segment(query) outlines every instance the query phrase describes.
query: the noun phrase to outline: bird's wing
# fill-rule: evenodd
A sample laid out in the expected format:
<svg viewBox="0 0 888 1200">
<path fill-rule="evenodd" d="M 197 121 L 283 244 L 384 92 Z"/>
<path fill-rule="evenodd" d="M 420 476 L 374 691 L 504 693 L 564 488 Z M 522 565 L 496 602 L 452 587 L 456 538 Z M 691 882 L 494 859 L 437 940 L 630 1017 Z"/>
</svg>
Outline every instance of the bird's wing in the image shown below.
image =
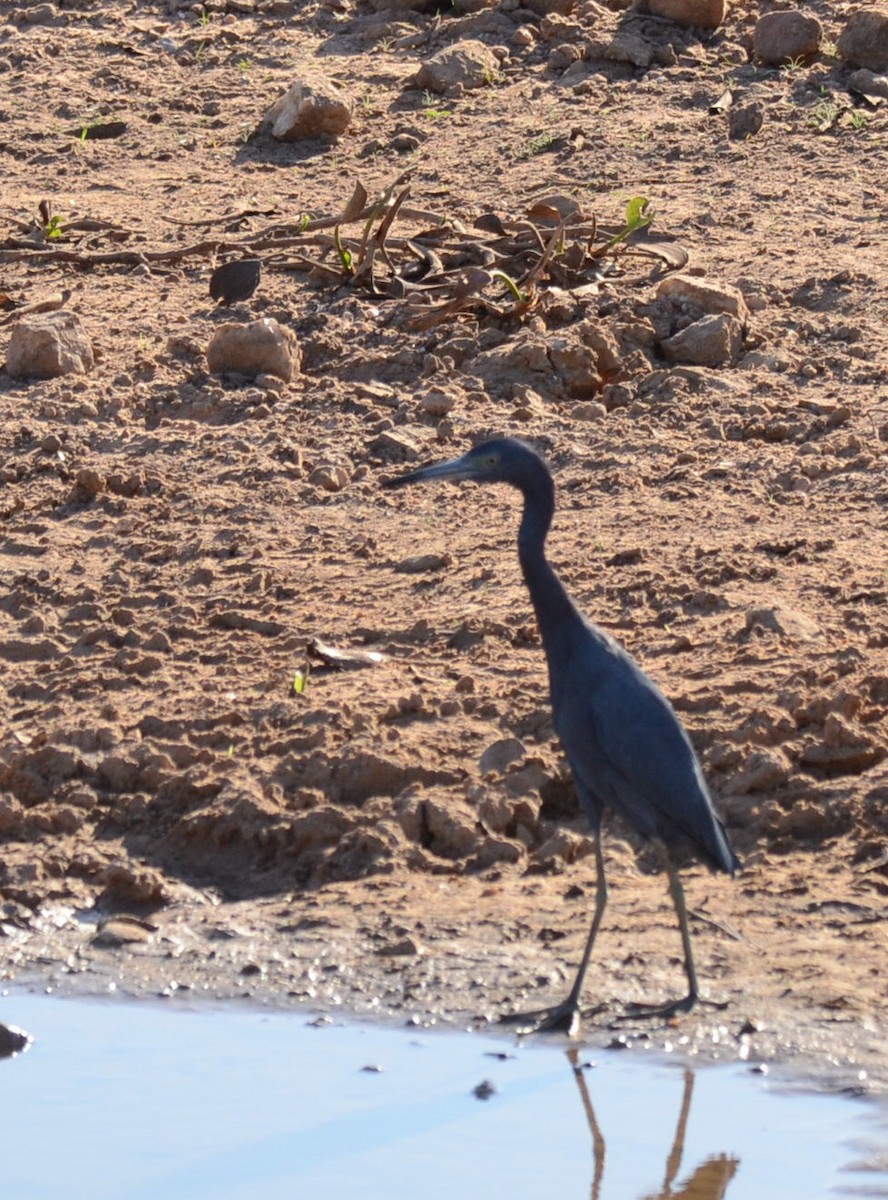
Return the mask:
<svg viewBox="0 0 888 1200">
<path fill-rule="evenodd" d="M 674 837 L 680 833 L 694 842 L 708 859 L 730 871 L 733 859 L 712 806 L 699 764 L 688 737 L 667 699 L 626 652 L 595 629 L 573 649 L 555 705 L 555 723 L 576 778 L 597 800 L 621 813 L 644 836 Z"/>
</svg>

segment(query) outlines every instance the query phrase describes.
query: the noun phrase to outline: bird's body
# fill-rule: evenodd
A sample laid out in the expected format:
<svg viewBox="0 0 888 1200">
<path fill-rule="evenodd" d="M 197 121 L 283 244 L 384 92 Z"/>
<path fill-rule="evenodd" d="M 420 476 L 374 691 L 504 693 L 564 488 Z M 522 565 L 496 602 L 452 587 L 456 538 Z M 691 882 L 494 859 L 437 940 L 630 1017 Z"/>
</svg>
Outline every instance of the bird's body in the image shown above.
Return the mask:
<svg viewBox="0 0 888 1200">
<path fill-rule="evenodd" d="M 215 268 L 210 277 L 209 290 L 211 298 L 224 307 L 249 299 L 257 289 L 261 278 L 261 259 L 247 258 L 229 261 Z"/>
<path fill-rule="evenodd" d="M 555 508 L 554 482 L 544 461 L 523 442 L 507 438 L 483 443 L 459 459 L 427 467 L 390 481 L 390 486 L 441 478 L 507 483 L 522 491 L 524 506 L 518 537 L 519 562 L 531 597 L 547 659 L 554 724 L 571 767 L 579 799 L 595 833 L 598 868 L 598 894 L 593 923 L 576 981 L 566 1002 L 540 1015 L 539 1027 L 574 1027 L 578 1019 L 580 992 L 607 897 L 599 833 L 604 810 L 613 808 L 645 838 L 654 840 L 660 848 L 681 928 L 690 990 L 685 999 L 656 1011 L 664 1013 L 690 1009 L 699 998 L 682 888 L 666 847 L 678 841 L 688 841 L 707 865 L 731 874 L 740 866 L 713 807 L 694 749 L 674 710 L 658 687 L 616 641 L 585 618 L 545 557 L 544 546 Z"/>
</svg>

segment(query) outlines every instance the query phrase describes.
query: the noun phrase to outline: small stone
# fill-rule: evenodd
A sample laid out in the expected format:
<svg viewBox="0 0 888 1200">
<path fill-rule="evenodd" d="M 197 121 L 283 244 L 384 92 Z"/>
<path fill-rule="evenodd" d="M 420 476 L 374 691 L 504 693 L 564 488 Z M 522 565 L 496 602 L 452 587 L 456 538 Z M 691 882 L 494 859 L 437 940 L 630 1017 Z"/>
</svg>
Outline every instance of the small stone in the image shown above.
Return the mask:
<svg viewBox="0 0 888 1200">
<path fill-rule="evenodd" d="M 760 791 L 769 791 L 784 784 L 789 776 L 789 764 L 784 755 L 778 751 L 756 750 L 748 758 L 739 772 L 727 781 L 722 790 L 725 796 L 738 796 Z"/>
<path fill-rule="evenodd" d="M 412 440 L 406 436 L 393 430 L 383 430 L 370 444 L 370 450 L 382 457 L 403 460 L 415 460 L 418 456 L 418 448 Z"/>
<path fill-rule="evenodd" d="M 570 43 L 562 43 L 552 48 L 549 53 L 547 61 L 547 68 L 554 73 L 562 73 L 582 58 L 581 51 L 577 46 Z"/>
<path fill-rule="evenodd" d="M 660 343 L 661 351 L 669 361 L 712 367 L 723 366 L 736 360 L 742 346 L 742 328 L 738 319 L 726 313 L 707 315 Z"/>
<path fill-rule="evenodd" d="M 455 87 L 474 89 L 490 85 L 500 68 L 500 60 L 489 47 L 480 41 L 466 40 L 444 48 L 423 64 L 412 80 L 412 86 L 438 94 L 445 94 Z"/>
<path fill-rule="evenodd" d="M 395 564 L 393 570 L 398 573 L 409 574 L 421 574 L 441 570 L 452 564 L 452 557 L 447 554 L 426 554 L 412 556 L 402 559 Z"/>
<path fill-rule="evenodd" d="M 728 126 L 729 138 L 733 140 L 743 140 L 756 134 L 762 127 L 764 120 L 764 106 L 758 102 L 751 102 L 731 109 L 728 118 Z"/>
<path fill-rule="evenodd" d="M 383 956 L 402 957 L 419 955 L 421 952 L 420 944 L 413 938 L 409 936 L 405 936 L 394 942 L 389 943 L 375 951 L 376 955 Z"/>
<path fill-rule="evenodd" d="M 146 943 L 150 941 L 152 936 L 152 931 L 149 925 L 124 917 L 110 919 L 102 922 L 91 940 L 91 945 L 103 948 L 116 948 L 127 944 Z"/>
<path fill-rule="evenodd" d="M 490 773 L 502 774 L 511 763 L 522 760 L 526 755 L 526 749 L 523 743 L 517 738 L 506 738 L 495 741 L 484 750 L 480 757 L 479 768 L 482 775 Z"/>
<path fill-rule="evenodd" d="M 252 378 L 266 373 L 289 381 L 299 372 L 301 357 L 298 342 L 294 333 L 269 317 L 247 324 L 226 323 L 218 329 L 207 348 L 207 360 L 210 371 L 214 373 L 231 372 Z"/>
<path fill-rule="evenodd" d="M 811 13 L 796 9 L 769 12 L 759 18 L 753 30 L 753 52 L 755 57 L 765 64 L 778 65 L 794 60 L 805 60 L 818 53 L 822 38 L 822 27 L 820 21 Z"/>
<path fill-rule="evenodd" d="M 779 605 L 768 607 L 761 607 L 747 612 L 745 626 L 747 631 L 752 631 L 757 628 L 774 632 L 789 637 L 800 639 L 809 639 L 819 636 L 820 630 L 816 622 L 800 611 Z"/>
<path fill-rule="evenodd" d="M 30 24 L 37 25 L 44 25 L 53 23 L 56 19 L 58 14 L 55 6 L 50 3 L 43 3 L 25 7 L 22 14 L 25 21 Z"/>
<path fill-rule="evenodd" d="M 511 40 L 513 45 L 520 48 L 529 48 L 535 44 L 537 39 L 537 35 L 531 26 L 524 25 L 517 28 L 513 34 Z"/>
<path fill-rule="evenodd" d="M 657 298 L 668 299 L 673 303 L 693 305 L 708 314 L 728 313 L 739 318 L 745 322 L 748 316 L 748 311 L 743 295 L 738 288 L 729 285 L 713 283 L 684 275 L 672 275 L 662 281 L 657 290 Z"/>
<path fill-rule="evenodd" d="M 314 469 L 309 477 L 310 483 L 332 493 L 338 492 L 344 489 L 349 481 L 349 473 L 342 465 L 320 465 Z"/>
<path fill-rule="evenodd" d="M 571 415 L 574 420 L 590 422 L 594 422 L 602 420 L 606 418 L 608 410 L 604 404 L 593 401 L 588 401 L 575 405 L 571 411 Z"/>
<path fill-rule="evenodd" d="M 278 99 L 267 112 L 263 124 L 277 140 L 287 142 L 313 138 L 337 139 L 345 132 L 351 122 L 352 112 L 351 102 L 329 88 L 314 88 L 297 80 L 283 96 Z"/>
<path fill-rule="evenodd" d="M 875 97 L 888 100 L 888 78 L 876 74 L 869 69 L 861 69 L 852 73 L 847 80 L 849 88 L 856 90 L 869 97 Z"/>
<path fill-rule="evenodd" d="M 726 11 L 726 0 L 648 0 L 649 12 L 670 20 L 684 27 L 708 29 L 715 29 L 723 22 Z"/>
<path fill-rule="evenodd" d="M 7 350 L 6 370 L 12 378 L 48 379 L 71 373 L 88 373 L 94 365 L 94 356 L 91 342 L 84 333 L 79 319 L 73 312 L 61 311 L 25 317 L 14 326 Z"/>
<path fill-rule="evenodd" d="M 837 47 L 838 57 L 856 66 L 879 72 L 888 70 L 888 8 L 882 7 L 858 8 L 849 18 L 838 40 Z"/>
<path fill-rule="evenodd" d="M 452 410 L 458 397 L 440 388 L 434 388 L 420 396 L 420 406 L 423 411 L 433 416 L 444 416 Z"/>
<path fill-rule="evenodd" d="M 94 469 L 84 468 L 77 472 L 74 485 L 68 497 L 70 503 L 82 504 L 89 503 L 104 489 L 105 481 Z"/>
</svg>

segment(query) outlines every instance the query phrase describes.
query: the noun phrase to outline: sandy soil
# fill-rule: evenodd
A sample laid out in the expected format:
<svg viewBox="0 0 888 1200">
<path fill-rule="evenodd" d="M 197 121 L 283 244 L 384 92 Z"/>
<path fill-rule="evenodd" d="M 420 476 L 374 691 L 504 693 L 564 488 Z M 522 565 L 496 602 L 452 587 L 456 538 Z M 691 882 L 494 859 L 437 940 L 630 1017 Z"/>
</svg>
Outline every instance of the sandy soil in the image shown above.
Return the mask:
<svg viewBox="0 0 888 1200">
<path fill-rule="evenodd" d="M 317 6 L 209 5 L 210 14 L 84 0 L 35 25 L 1 2 L 0 292 L 19 308 L 66 291 L 99 356 L 90 374 L 25 383 L 0 372 L 1 460 L 0 952 L 3 978 L 71 987 L 241 995 L 425 1021 L 472 1022 L 563 995 L 583 942 L 593 895 L 591 848 L 549 720 L 543 658 L 515 558 L 516 498 L 504 489 L 442 488 L 385 494 L 378 481 L 409 463 L 457 454 L 483 434 L 518 433 L 547 453 L 561 496 L 549 553 L 585 609 L 641 659 L 685 719 L 745 870 L 733 881 L 686 870 L 701 980 L 726 1006 L 665 1026 L 613 1022 L 625 1002 L 679 994 L 681 949 L 663 880 L 617 822 L 606 833 L 612 897 L 590 978 L 588 1037 L 794 1062 L 825 1081 L 853 1087 L 887 1083 L 885 895 L 888 890 L 888 670 L 886 106 L 853 110 L 835 58 L 774 70 L 748 64 L 744 48 L 758 11 L 741 4 L 712 36 L 642 20 L 642 34 L 671 65 L 644 70 L 606 61 L 563 79 L 539 15 L 512 11 L 381 14 L 343 0 Z M 585 219 L 619 229 L 628 199 L 644 196 L 699 278 L 740 288 L 753 311 L 739 357 L 718 369 L 669 365 L 657 350 L 666 311 L 655 295 L 664 266 L 650 257 L 611 257 L 601 286 L 575 296 L 543 272 L 524 311 L 470 309 L 422 327 L 415 304 L 336 277 L 337 261 L 305 224 L 343 212 L 358 180 L 376 198 L 410 170 L 401 237 L 437 218 L 489 240 L 491 213 L 511 227 L 552 194 L 573 197 Z M 303 371 L 289 384 L 210 377 L 203 354 L 217 325 L 273 316 L 300 339 Z M 299 76 L 337 82 L 355 103 L 352 126 L 337 144 L 279 145 L 253 133 L 267 107 Z M 434 50 L 469 36 L 506 49 L 486 86 L 456 97 L 426 95 L 408 81 Z M 206 290 L 215 258 L 249 246 L 266 259 L 262 285 L 248 304 L 215 310 Z M 763 129 L 747 141 L 728 138 L 727 115 L 708 111 L 727 86 L 764 107 Z M 310 638 L 387 656 L 367 669 L 308 668 Z M 619 348 L 619 368 L 589 383 L 575 368 L 596 336 Z M 814 3 L 831 42 L 841 29 L 842 5 Z M 128 123 L 115 140 L 75 135 L 97 120 Z M 579 26 L 624 18 L 580 9 Z M 532 30 L 526 47 L 509 41 L 519 25 Z M 15 315 L 0 331 L 2 356 Z"/>
</svg>

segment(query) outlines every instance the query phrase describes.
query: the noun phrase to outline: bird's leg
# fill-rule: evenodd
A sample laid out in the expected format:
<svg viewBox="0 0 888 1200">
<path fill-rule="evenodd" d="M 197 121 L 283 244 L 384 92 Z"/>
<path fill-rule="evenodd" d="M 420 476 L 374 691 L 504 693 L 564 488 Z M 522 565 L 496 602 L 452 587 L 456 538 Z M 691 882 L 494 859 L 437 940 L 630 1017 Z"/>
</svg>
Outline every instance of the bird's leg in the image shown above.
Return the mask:
<svg viewBox="0 0 888 1200">
<path fill-rule="evenodd" d="M 660 1006 L 649 1007 L 642 1004 L 630 1004 L 624 1016 L 629 1018 L 648 1017 L 667 1017 L 689 1012 L 700 1002 L 718 1008 L 725 1008 L 726 1004 L 703 999 L 700 994 L 692 948 L 685 894 L 678 872 L 664 843 L 659 839 L 654 839 L 654 844 L 663 867 L 669 879 L 669 890 L 679 922 L 683 946 L 686 972 L 689 988 L 688 995 L 679 1000 Z"/>
<path fill-rule="evenodd" d="M 500 1018 L 500 1022 L 516 1025 L 521 1032 L 566 1032 L 570 1037 L 576 1033 L 582 1014 L 580 1003 L 583 985 L 598 931 L 608 899 L 608 893 L 601 842 L 600 831 L 596 830 L 594 839 L 597 871 L 595 909 L 591 927 L 577 973 L 568 996 L 559 1004 L 551 1008 L 522 1013 L 508 1014 Z"/>
</svg>

